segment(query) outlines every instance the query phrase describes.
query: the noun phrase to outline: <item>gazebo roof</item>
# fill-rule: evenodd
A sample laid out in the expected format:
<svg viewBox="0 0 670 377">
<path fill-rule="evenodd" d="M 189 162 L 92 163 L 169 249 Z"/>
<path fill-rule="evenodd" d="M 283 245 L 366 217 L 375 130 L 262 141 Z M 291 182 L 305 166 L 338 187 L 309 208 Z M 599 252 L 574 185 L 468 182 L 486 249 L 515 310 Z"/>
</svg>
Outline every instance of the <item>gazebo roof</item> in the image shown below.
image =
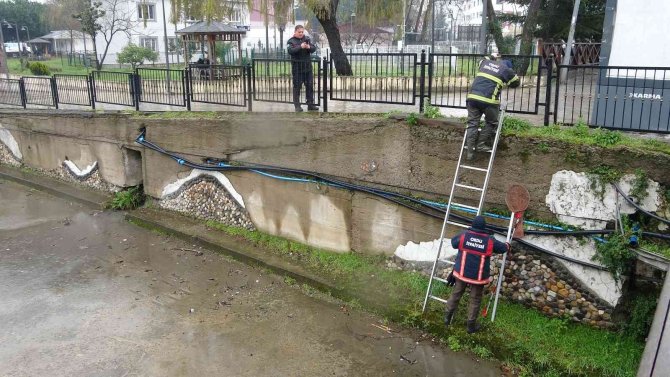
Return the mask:
<svg viewBox="0 0 670 377">
<path fill-rule="evenodd" d="M 27 42 L 27 43 L 34 44 L 51 44 L 51 42 L 43 39 L 41 38 L 35 38 L 28 41 Z"/>
<path fill-rule="evenodd" d="M 176 31 L 176 34 L 184 35 L 189 34 L 193 35 L 198 34 L 202 35 L 207 34 L 245 34 L 246 30 L 237 27 L 226 23 L 217 21 L 213 21 L 208 23 L 205 21 L 200 21 L 196 23 L 186 27 L 180 30 Z"/>
</svg>

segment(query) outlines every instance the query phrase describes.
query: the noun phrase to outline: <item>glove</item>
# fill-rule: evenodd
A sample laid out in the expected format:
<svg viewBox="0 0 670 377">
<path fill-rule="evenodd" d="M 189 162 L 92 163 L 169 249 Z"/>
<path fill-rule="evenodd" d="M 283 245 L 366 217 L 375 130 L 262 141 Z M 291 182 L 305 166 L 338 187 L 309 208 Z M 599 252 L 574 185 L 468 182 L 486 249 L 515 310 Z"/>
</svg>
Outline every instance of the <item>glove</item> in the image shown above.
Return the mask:
<svg viewBox="0 0 670 377">
<path fill-rule="evenodd" d="M 454 286 L 456 282 L 456 278 L 453 275 L 453 270 L 448 276 L 446 280 L 446 285 L 449 286 Z"/>
</svg>

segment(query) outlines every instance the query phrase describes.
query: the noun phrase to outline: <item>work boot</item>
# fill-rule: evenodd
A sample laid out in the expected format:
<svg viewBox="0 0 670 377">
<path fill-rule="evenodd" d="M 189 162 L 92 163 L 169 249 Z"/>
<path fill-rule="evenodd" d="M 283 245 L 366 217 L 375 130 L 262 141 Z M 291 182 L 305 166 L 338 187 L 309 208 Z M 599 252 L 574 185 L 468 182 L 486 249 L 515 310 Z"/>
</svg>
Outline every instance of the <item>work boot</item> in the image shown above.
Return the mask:
<svg viewBox="0 0 670 377">
<path fill-rule="evenodd" d="M 309 111 L 318 111 L 319 109 L 319 107 L 314 104 L 308 104 L 307 109 Z"/>
<path fill-rule="evenodd" d="M 301 106 L 295 106 L 295 112 L 303 112 L 303 110 Z"/>
<path fill-rule="evenodd" d="M 474 321 L 467 321 L 467 332 L 468 334 L 472 334 L 479 331 L 481 327 L 477 322 L 476 320 Z"/>
<path fill-rule="evenodd" d="M 446 310 L 444 320 L 446 328 L 447 327 L 451 324 L 454 315 L 454 311 L 452 311 Z"/>
<path fill-rule="evenodd" d="M 484 142 L 479 142 L 476 147 L 476 151 L 481 152 L 490 152 L 492 151 L 492 147 L 488 145 Z"/>
</svg>

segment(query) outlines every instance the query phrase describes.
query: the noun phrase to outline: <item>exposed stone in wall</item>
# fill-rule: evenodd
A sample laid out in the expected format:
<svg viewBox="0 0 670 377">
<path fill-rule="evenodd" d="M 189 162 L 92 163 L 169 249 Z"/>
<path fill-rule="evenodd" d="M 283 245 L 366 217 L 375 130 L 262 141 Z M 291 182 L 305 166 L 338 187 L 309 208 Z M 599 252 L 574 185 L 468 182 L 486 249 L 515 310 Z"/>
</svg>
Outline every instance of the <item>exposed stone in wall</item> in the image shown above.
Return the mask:
<svg viewBox="0 0 670 377">
<path fill-rule="evenodd" d="M 232 197 L 225 187 L 214 177 L 207 175 L 202 175 L 181 184 L 179 188 L 167 195 L 159 201 L 160 207 L 179 212 L 204 220 L 213 220 L 228 225 L 240 227 L 250 230 L 254 230 L 255 228 L 248 215 L 247 211 L 235 200 Z"/>
<path fill-rule="evenodd" d="M 578 173 L 571 171 L 563 170 L 555 173 L 552 178 L 551 185 L 545 199 L 548 207 L 563 222 L 586 229 L 603 229 L 608 221 L 614 221 L 616 216 L 617 193 L 610 183 L 602 187 L 598 183 L 594 183 L 594 178 L 585 173 Z M 643 209 L 652 212 L 657 211 L 661 204 L 660 186 L 656 181 L 648 180 L 647 194 L 639 204 Z M 618 183 L 622 191 L 627 194 L 631 191 L 635 179 L 635 175 L 625 175 Z M 630 214 L 635 213 L 636 209 L 619 196 L 619 202 L 622 214 Z"/>
<path fill-rule="evenodd" d="M 19 146 L 16 140 L 9 130 L 5 129 L 0 123 L 0 143 L 7 151 L 3 153 L 9 153 L 12 158 L 16 161 L 22 161 L 22 154 L 20 150 Z"/>
<path fill-rule="evenodd" d="M 60 169 L 56 170 L 37 169 L 50 176 L 86 186 L 94 189 L 109 192 L 117 192 L 121 190 L 121 187 L 116 186 L 105 181 L 100 174 L 97 162 L 94 162 L 82 170 L 75 164 L 71 161 L 66 159 L 63 162 Z"/>
<path fill-rule="evenodd" d="M 521 249 L 511 252 L 505 270 L 505 277 L 501 294 L 512 300 L 537 309 L 547 316 L 570 318 L 574 321 L 597 327 L 606 328 L 612 327 L 611 314 L 621 295 L 621 285 L 615 282 L 610 273 Z M 440 240 L 435 240 L 418 244 L 410 243 L 398 247 L 393 261 L 389 261 L 388 268 L 395 269 L 416 270 L 429 277 Z M 573 237 L 527 236 L 527 240 L 544 248 L 585 262 L 594 263 L 590 258 L 596 250 L 590 241 L 580 242 Z M 487 287 L 487 292 L 495 285 L 502 257 L 493 255 L 491 265 L 491 274 L 493 281 Z M 446 238 L 441 251 L 441 260 L 454 260 L 457 251 L 453 249 Z M 446 278 L 452 269 L 448 264 L 440 262 L 435 275 Z M 495 235 L 498 239 L 502 240 L 501 236 Z"/>
<path fill-rule="evenodd" d="M 21 161 L 14 156 L 10 151 L 9 149 L 4 143 L 0 142 L 0 164 L 3 164 L 17 167 L 21 165 Z"/>
<path fill-rule="evenodd" d="M 566 269 L 554 259 L 524 250 L 513 252 L 506 266 L 501 293 L 519 303 L 536 308 L 546 315 L 554 317 L 563 317 L 592 326 L 604 328 L 610 328 L 614 326 L 611 318 L 613 307 L 590 291 L 583 288 L 579 281 Z M 492 276 L 497 276 L 499 269 L 499 264 L 497 255 L 492 262 L 493 267 Z"/>
</svg>

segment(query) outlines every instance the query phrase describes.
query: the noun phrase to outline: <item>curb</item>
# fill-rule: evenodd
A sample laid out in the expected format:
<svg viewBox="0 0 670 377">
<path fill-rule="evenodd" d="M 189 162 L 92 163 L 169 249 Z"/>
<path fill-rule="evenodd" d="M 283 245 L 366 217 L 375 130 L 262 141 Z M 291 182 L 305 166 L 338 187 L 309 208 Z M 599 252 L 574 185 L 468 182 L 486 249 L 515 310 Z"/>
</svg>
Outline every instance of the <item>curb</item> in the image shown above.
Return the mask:
<svg viewBox="0 0 670 377">
<path fill-rule="evenodd" d="M 294 269 L 278 265 L 259 257 L 245 252 L 185 231 L 179 229 L 168 225 L 169 221 L 164 218 L 162 220 L 154 220 L 151 216 L 147 216 L 147 212 L 162 213 L 164 211 L 149 209 L 140 209 L 125 213 L 125 219 L 135 225 L 153 230 L 158 230 L 201 247 L 220 253 L 245 264 L 266 269 L 279 276 L 287 276 L 293 279 L 300 284 L 307 284 L 321 291 L 328 292 L 335 297 L 342 299 L 347 299 L 352 298 L 334 285 L 318 278 L 301 272 L 299 267 Z M 205 227 L 203 223 L 198 223 L 199 226 Z M 184 217 L 184 220 L 196 221 Z"/>
<path fill-rule="evenodd" d="M 35 189 L 39 190 L 60 198 L 73 201 L 88 206 L 98 208 L 104 208 L 105 203 L 109 201 L 111 196 L 83 188 L 77 187 L 59 180 L 46 176 L 38 175 L 34 173 L 29 173 L 13 168 L 5 166 L 0 166 L 0 178 L 10 181 Z"/>
</svg>

